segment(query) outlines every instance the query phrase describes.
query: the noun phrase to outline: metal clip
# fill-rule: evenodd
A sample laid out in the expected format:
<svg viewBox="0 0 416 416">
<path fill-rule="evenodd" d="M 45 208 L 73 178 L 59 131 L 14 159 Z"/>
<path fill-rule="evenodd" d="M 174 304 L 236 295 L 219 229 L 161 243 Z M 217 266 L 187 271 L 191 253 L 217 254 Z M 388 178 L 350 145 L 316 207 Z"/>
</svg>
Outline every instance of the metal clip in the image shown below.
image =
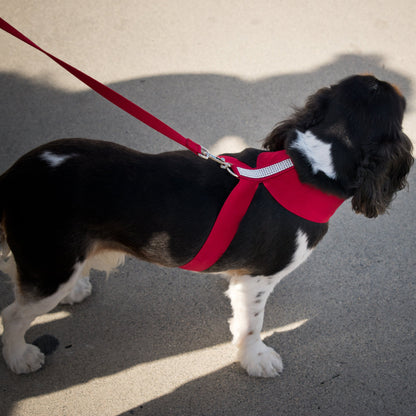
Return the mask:
<svg viewBox="0 0 416 416">
<path fill-rule="evenodd" d="M 210 159 L 214 161 L 219 164 L 222 169 L 226 169 L 231 175 L 237 178 L 238 178 L 238 175 L 233 172 L 231 168 L 232 166 L 231 164 L 227 162 L 222 158 L 216 156 L 212 154 L 205 148 L 201 146 L 201 153 L 198 154 L 198 156 L 206 160 Z"/>
</svg>

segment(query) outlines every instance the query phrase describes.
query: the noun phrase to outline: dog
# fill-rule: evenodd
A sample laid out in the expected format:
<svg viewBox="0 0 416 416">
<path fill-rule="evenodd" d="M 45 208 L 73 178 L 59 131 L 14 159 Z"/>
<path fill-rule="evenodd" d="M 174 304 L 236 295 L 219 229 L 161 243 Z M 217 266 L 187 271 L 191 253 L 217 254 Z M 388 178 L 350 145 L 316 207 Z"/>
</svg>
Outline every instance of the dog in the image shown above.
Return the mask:
<svg viewBox="0 0 416 416">
<path fill-rule="evenodd" d="M 35 318 L 50 311 L 60 303 L 78 303 L 92 293 L 88 275 L 90 268 L 109 271 L 122 264 L 125 254 L 167 267 L 180 267 L 193 259 L 207 238 L 222 206 L 238 180 L 213 162 L 202 160 L 186 150 L 157 154 L 144 154 L 110 142 L 81 139 L 63 139 L 42 145 L 23 156 L 0 177 L 0 204 L 3 270 L 12 276 L 15 283 L 15 301 L 2 312 L 3 328 L 3 356 L 9 368 L 16 373 L 28 373 L 40 369 L 44 363 L 44 356 L 37 346 L 25 343 L 25 333 Z M 324 193 L 351 200 L 353 210 L 372 219 L 384 213 L 397 192 L 407 185 L 406 177 L 413 162 L 411 140 L 401 131 L 406 102 L 398 88 L 371 75 L 353 75 L 334 85 L 321 89 L 308 98 L 304 107 L 295 109 L 291 117 L 277 125 L 264 142 L 265 151 L 250 148 L 232 156 L 253 168 L 260 153 L 285 150 L 290 157 L 300 181 Z M 260 337 L 266 300 L 277 283 L 307 258 L 328 230 L 328 224 L 307 220 L 291 212 L 276 201 L 264 187 L 260 184 L 231 244 L 219 260 L 204 272 L 222 273 L 229 278 L 228 294 L 233 310 L 230 327 L 242 367 L 252 376 L 273 377 L 283 370 L 282 360 L 274 350 L 264 344 Z"/>
</svg>

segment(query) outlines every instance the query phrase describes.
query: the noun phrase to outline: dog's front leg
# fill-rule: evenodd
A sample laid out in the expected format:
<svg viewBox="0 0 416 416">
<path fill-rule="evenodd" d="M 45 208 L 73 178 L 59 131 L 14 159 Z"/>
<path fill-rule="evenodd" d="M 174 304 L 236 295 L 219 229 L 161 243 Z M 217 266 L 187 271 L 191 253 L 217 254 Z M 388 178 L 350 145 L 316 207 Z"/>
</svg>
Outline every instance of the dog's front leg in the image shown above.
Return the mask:
<svg viewBox="0 0 416 416">
<path fill-rule="evenodd" d="M 274 350 L 263 343 L 260 335 L 263 323 L 264 310 L 267 299 L 274 287 L 280 279 L 276 277 L 248 276 L 231 277 L 229 288 L 227 294 L 231 300 L 233 312 L 233 316 L 230 321 L 230 327 L 233 337 L 233 343 L 238 347 L 238 359 L 250 376 L 265 377 L 273 377 L 279 374 L 283 370 L 283 366 L 281 358 Z"/>
</svg>

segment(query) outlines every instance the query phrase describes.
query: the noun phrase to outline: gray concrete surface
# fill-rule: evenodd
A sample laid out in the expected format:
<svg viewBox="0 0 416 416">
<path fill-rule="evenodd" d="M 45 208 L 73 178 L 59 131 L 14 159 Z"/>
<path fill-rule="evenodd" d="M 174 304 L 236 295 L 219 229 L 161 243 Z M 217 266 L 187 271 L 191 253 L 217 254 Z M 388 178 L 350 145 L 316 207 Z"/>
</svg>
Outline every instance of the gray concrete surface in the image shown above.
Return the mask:
<svg viewBox="0 0 416 416">
<path fill-rule="evenodd" d="M 81 305 L 59 308 L 35 322 L 26 337 L 31 341 L 46 333 L 55 336 L 61 342 L 39 373 L 16 377 L 0 362 L 0 414 L 5 416 L 76 415 L 309 415 L 385 415 L 408 416 L 416 414 L 415 247 L 416 179 L 414 169 L 410 176 L 410 189 L 399 194 L 389 214 L 373 221 L 353 214 L 346 202 L 331 220 L 330 232 L 309 261 L 282 282 L 268 302 L 265 321 L 266 341 L 282 355 L 286 371 L 277 379 L 251 379 L 235 364 L 227 323 L 231 310 L 224 294 L 226 283 L 219 277 L 170 270 L 131 260 L 108 280 L 97 274 L 93 276 L 94 294 Z M 409 136 L 416 139 L 416 53 L 416 4 L 413 0 L 379 1 L 282 1 L 278 0 L 236 1 L 94 1 L 90 0 L 54 1 L 3 0 L 0 15 L 47 49 L 118 90 L 188 136 L 211 148 L 241 145 L 257 146 L 275 123 L 290 114 L 292 105 L 302 104 L 307 95 L 350 74 L 369 72 L 397 84 L 409 101 L 404 127 Z M 154 152 L 179 148 L 98 97 L 45 57 L 6 34 L 0 32 L 0 172 L 32 147 L 58 137 L 86 137 L 113 140 L 143 151 Z M 0 275 L 0 310 L 13 300 L 8 280 Z"/>
</svg>

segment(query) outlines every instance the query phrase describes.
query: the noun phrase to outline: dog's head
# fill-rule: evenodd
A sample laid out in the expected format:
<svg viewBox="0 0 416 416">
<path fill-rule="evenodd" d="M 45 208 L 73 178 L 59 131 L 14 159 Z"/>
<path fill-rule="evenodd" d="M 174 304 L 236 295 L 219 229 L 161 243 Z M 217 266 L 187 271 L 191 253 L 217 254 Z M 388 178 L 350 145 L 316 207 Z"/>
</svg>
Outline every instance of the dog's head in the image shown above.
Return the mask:
<svg viewBox="0 0 416 416">
<path fill-rule="evenodd" d="M 397 88 L 370 75 L 356 75 L 348 78 L 335 85 L 320 90 L 310 97 L 303 108 L 297 109 L 291 118 L 277 125 L 264 142 L 264 147 L 271 151 L 286 150 L 292 159 L 301 180 L 325 191 L 345 198 L 352 197 L 352 206 L 355 211 L 369 217 L 375 217 L 385 212 L 397 191 L 404 188 L 407 184 L 406 177 L 413 162 L 411 141 L 402 131 L 401 125 L 406 104 L 405 99 Z"/>
</svg>

